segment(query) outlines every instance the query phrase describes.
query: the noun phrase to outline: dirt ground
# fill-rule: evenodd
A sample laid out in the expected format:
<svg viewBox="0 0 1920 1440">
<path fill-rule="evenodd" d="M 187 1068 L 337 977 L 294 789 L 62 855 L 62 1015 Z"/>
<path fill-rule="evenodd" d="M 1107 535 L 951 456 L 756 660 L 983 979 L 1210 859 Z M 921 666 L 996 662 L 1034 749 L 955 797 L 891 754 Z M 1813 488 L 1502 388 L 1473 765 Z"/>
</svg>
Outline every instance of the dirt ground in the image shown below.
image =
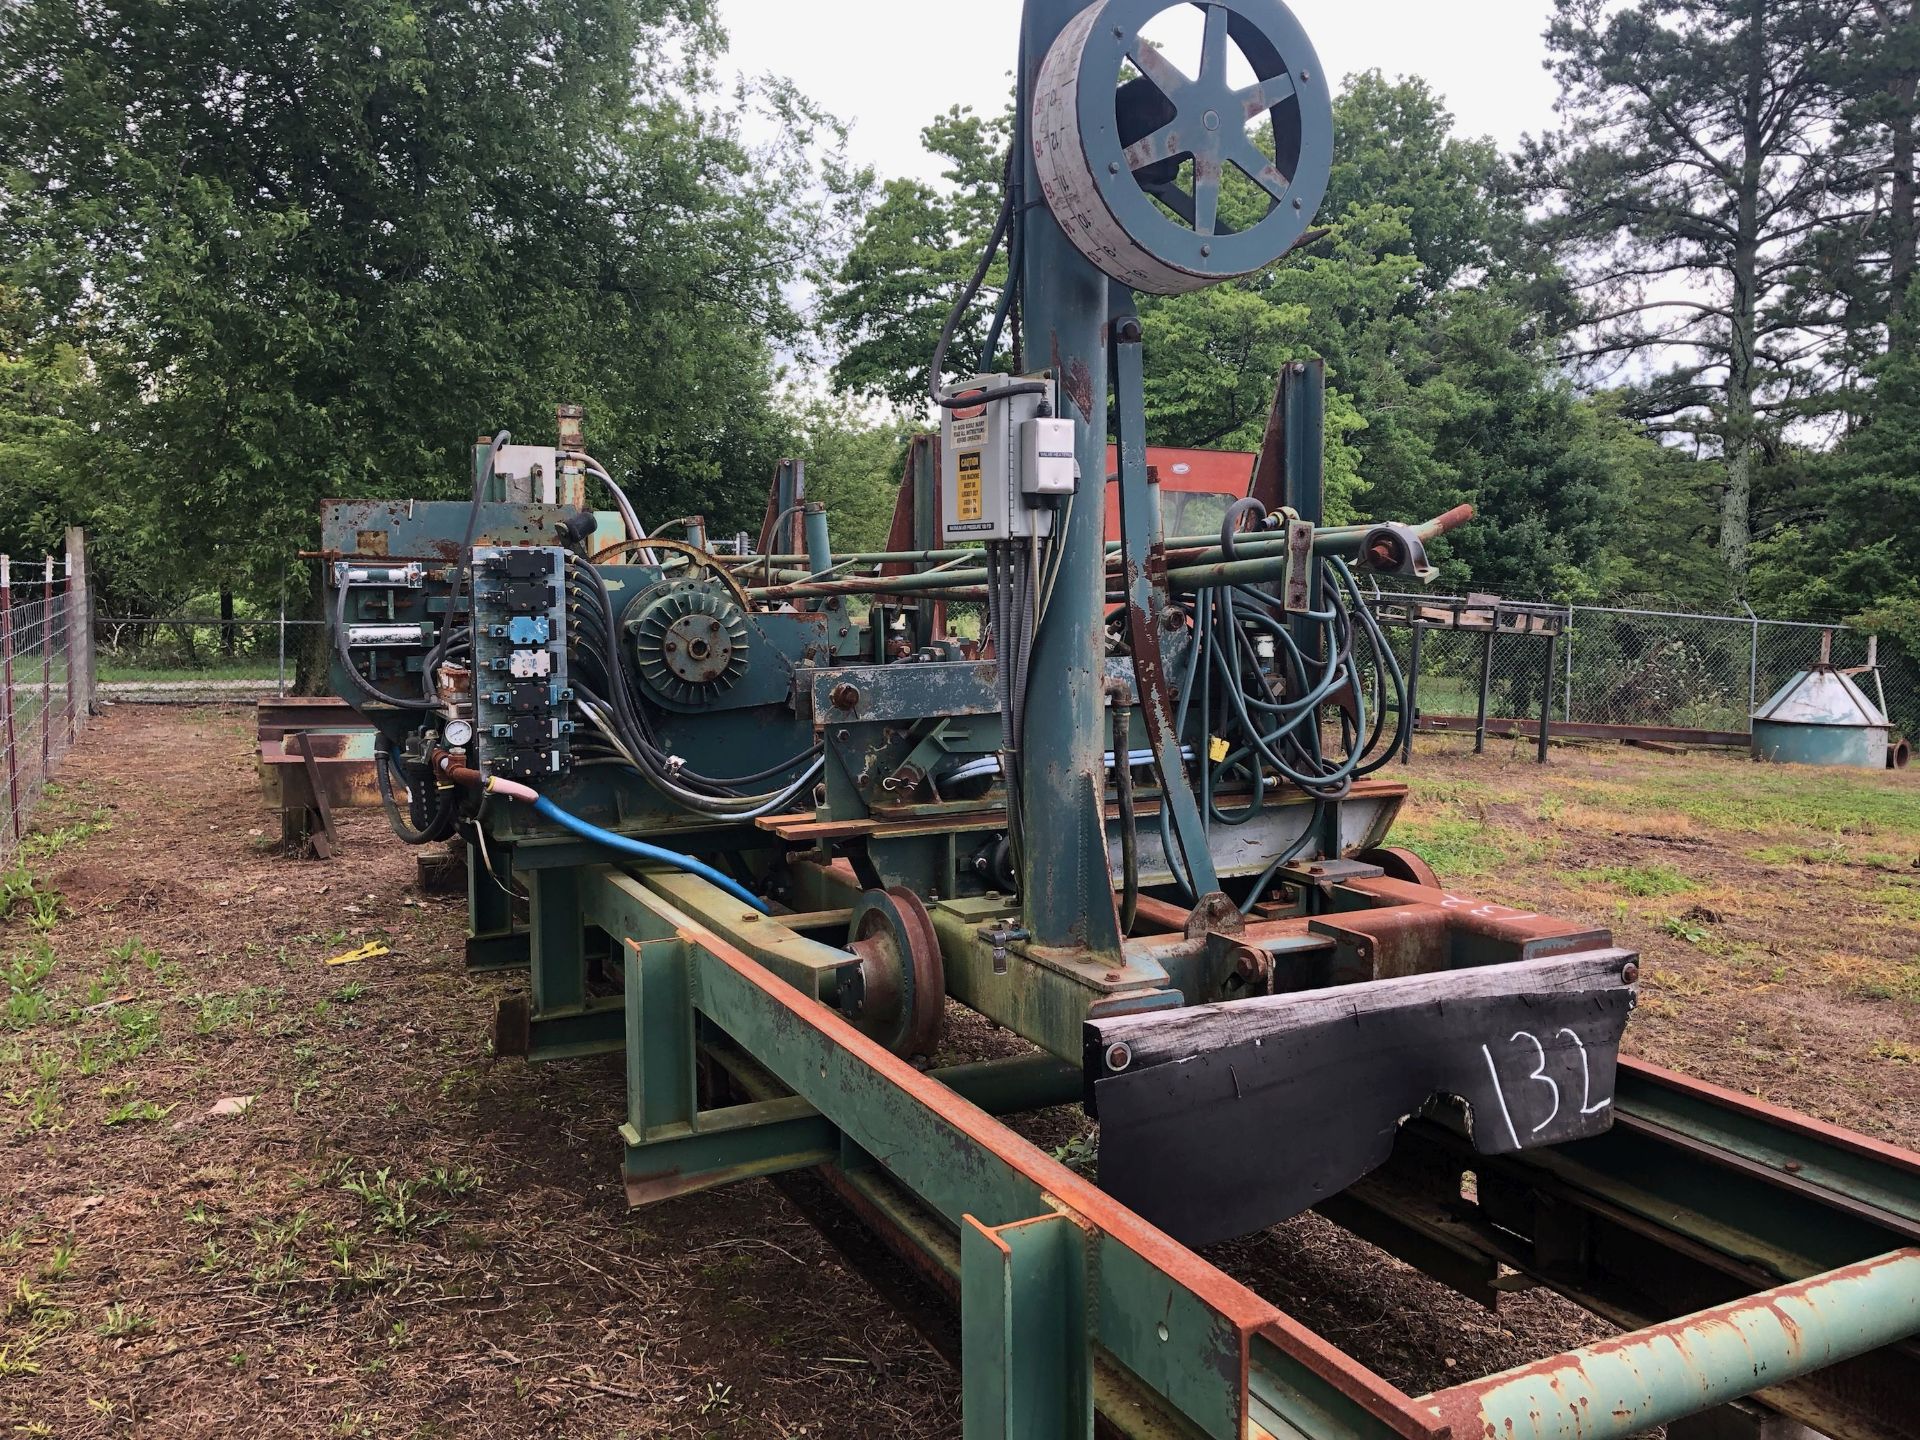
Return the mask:
<svg viewBox="0 0 1920 1440">
<path fill-rule="evenodd" d="M 345 853 L 330 865 L 276 854 L 277 825 L 254 786 L 250 713 L 117 707 L 83 738 L 40 817 L 25 869 L 5 874 L 0 945 L 0 1418 L 13 1434 L 71 1436 L 957 1436 L 957 1378 L 765 1181 L 630 1214 L 617 1182 L 622 1073 L 613 1059 L 533 1067 L 489 1057 L 486 1026 L 496 997 L 521 981 L 463 974 L 461 902 L 418 892 L 411 855 L 372 813 L 345 815 Z M 1429 854 L 1456 890 L 1611 924 L 1646 956 L 1647 1000 L 1629 1033 L 1630 1050 L 1911 1145 L 1920 1135 L 1920 777 L 1769 770 L 1718 757 L 1561 750 L 1543 772 L 1515 749 L 1475 758 L 1440 740 L 1410 770 L 1416 794 L 1401 835 Z M 1400 1385 L 1419 1391 L 1539 1355 L 1596 1333 L 1592 1322 L 1553 1298 L 1521 1293 L 1489 1314 L 1311 1216 L 1217 1252 L 1216 1259 Z M 1079 1122 L 1069 1111 L 1042 1118 L 1031 1132 L 1072 1152 Z M 390 953 L 330 965 L 371 940 Z"/>
</svg>

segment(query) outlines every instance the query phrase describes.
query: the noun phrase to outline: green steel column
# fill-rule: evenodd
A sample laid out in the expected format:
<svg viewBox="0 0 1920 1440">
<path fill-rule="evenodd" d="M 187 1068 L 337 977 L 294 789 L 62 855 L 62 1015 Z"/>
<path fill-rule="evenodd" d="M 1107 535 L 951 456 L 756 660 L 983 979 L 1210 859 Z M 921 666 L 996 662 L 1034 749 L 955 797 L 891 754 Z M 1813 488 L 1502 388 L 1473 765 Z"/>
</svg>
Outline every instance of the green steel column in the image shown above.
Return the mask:
<svg viewBox="0 0 1920 1440">
<path fill-rule="evenodd" d="M 1076 421 L 1079 494 L 1066 521 L 1059 578 L 1031 652 L 1031 702 L 1026 720 L 1023 814 L 1027 871 L 1022 889 L 1023 923 L 1038 946 L 1076 948 L 1117 956 L 1121 942 L 1104 826 L 1104 494 L 1108 380 L 1103 330 L 1108 310 L 1108 280 L 1069 241 L 1045 206 L 1025 130 L 1036 75 L 1053 40 L 1084 6 L 1084 0 L 1027 0 L 1022 22 L 1019 95 L 1022 192 L 1031 202 L 1019 208 L 1024 361 L 1029 370 L 1049 369 L 1056 379 L 1062 414 Z"/>
<path fill-rule="evenodd" d="M 1085 1234 L 1068 1215 L 1052 1214 L 996 1227 L 984 1225 L 969 1213 L 961 1222 L 963 1440 L 1091 1440 L 1094 1423 L 1093 1379 L 1087 1323 Z"/>
<path fill-rule="evenodd" d="M 570 868 L 547 868 L 524 871 L 530 906 L 531 952 L 530 987 L 534 1019 L 580 1009 L 586 1001 L 584 933 L 580 904 L 580 871 Z"/>
<path fill-rule="evenodd" d="M 1325 391 L 1325 362 L 1316 359 L 1286 364 L 1281 374 L 1279 399 L 1284 449 L 1282 503 L 1318 527 L 1325 523 L 1324 435 Z M 1310 658 L 1320 657 L 1323 630 L 1317 621 L 1298 616 L 1289 623 L 1296 646 Z M 1318 565 L 1310 566 L 1309 603 L 1318 612 L 1324 603 Z"/>
<path fill-rule="evenodd" d="M 827 508 L 823 503 L 809 502 L 804 507 L 804 534 L 809 572 L 818 574 L 831 569 L 833 565 Z"/>
<path fill-rule="evenodd" d="M 1517 1369 L 1429 1395 L 1421 1401 L 1459 1437 L 1500 1436 L 1505 1440 L 1619 1440 L 1904 1339 L 1920 1330 L 1920 1250 L 1906 1248 Z"/>
</svg>

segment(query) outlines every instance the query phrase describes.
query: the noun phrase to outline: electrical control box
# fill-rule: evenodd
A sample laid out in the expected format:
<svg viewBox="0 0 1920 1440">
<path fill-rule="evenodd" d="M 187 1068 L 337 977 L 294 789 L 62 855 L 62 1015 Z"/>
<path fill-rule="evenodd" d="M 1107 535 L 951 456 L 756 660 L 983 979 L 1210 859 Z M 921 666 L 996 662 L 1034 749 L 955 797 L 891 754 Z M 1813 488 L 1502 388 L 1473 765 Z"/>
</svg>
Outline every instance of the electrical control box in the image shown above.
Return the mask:
<svg viewBox="0 0 1920 1440">
<path fill-rule="evenodd" d="M 1070 418 L 1037 417 L 1021 423 L 1021 491 L 1028 497 L 1062 497 L 1075 493 L 1078 475 L 1074 422 Z"/>
<path fill-rule="evenodd" d="M 572 768 L 570 704 L 565 599 L 566 551 L 552 547 L 474 547 L 473 634 L 475 673 L 477 767 L 484 773 L 532 783 L 567 772 Z"/>
<path fill-rule="evenodd" d="M 1073 492 L 1073 421 L 1041 417 L 1043 394 L 1023 393 L 996 400 L 987 397 L 1023 381 L 1017 376 L 980 375 L 958 387 L 961 395 L 979 394 L 980 400 L 943 411 L 941 445 L 941 536 L 945 543 L 1051 535 L 1056 499 Z"/>
</svg>

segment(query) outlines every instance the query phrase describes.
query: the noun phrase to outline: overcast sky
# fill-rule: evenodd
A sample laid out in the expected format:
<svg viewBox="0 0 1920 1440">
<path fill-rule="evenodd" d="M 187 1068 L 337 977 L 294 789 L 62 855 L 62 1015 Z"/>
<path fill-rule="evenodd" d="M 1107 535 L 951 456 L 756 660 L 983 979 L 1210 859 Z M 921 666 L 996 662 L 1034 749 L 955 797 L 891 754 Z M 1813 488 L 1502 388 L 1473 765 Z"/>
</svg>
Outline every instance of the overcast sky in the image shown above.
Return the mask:
<svg viewBox="0 0 1920 1440">
<path fill-rule="evenodd" d="M 745 73 L 783 73 L 832 112 L 853 123 L 854 158 L 875 165 L 883 178 L 937 175 L 938 166 L 919 147 L 918 132 L 929 119 L 957 102 L 983 109 L 997 107 L 1011 85 L 1020 0 L 977 0 L 949 7 L 915 0 L 717 0 L 731 38 L 732 65 Z M 1463 133 L 1490 135 L 1505 147 L 1551 126 L 1555 86 L 1543 70 L 1543 32 L 1552 0 L 1289 0 L 1329 73 L 1338 76 L 1374 67 L 1390 75 L 1419 74 L 1445 97 Z"/>
</svg>

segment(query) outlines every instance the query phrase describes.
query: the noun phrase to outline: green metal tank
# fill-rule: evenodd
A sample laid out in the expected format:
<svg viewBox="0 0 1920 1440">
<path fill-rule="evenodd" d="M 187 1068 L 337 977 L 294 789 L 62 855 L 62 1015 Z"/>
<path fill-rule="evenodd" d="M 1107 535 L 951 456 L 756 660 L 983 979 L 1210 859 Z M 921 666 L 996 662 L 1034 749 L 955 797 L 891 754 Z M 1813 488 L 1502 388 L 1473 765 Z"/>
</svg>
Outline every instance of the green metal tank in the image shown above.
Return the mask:
<svg viewBox="0 0 1920 1440">
<path fill-rule="evenodd" d="M 1771 762 L 1886 769 L 1893 735 L 1888 720 L 1847 674 L 1827 664 L 1798 673 L 1753 714 L 1751 748 L 1754 759 Z"/>
</svg>

